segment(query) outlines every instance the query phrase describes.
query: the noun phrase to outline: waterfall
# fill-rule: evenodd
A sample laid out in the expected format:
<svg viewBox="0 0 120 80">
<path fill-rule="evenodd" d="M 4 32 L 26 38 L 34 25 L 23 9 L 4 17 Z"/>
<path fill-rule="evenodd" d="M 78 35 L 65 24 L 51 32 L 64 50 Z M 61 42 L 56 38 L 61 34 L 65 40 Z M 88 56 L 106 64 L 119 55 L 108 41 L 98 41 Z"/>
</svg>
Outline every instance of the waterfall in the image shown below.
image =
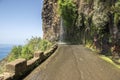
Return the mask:
<svg viewBox="0 0 120 80">
<path fill-rule="evenodd" d="M 63 19 L 61 17 L 60 24 L 60 35 L 59 40 L 59 44 L 65 44 L 64 39 L 65 32 L 64 28 Z"/>
<path fill-rule="evenodd" d="M 61 17 L 60 24 L 60 35 L 59 42 L 63 42 L 64 40 L 64 28 L 63 23 L 63 19 Z"/>
</svg>

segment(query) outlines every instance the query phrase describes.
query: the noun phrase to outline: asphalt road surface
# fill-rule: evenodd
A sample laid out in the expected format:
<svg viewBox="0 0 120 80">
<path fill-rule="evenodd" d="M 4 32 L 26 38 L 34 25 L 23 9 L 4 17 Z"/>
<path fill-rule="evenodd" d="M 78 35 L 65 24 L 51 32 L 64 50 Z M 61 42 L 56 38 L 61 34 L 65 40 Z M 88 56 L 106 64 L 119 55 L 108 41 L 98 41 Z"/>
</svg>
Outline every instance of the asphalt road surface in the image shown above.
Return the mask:
<svg viewBox="0 0 120 80">
<path fill-rule="evenodd" d="M 56 52 L 47 60 L 42 64 L 36 68 L 33 72 L 29 75 L 23 80 L 120 80 L 120 70 L 115 67 L 109 63 L 106 62 L 98 57 L 98 55 L 93 53 L 93 52 L 88 49 L 85 48 L 81 45 L 60 45 Z"/>
</svg>

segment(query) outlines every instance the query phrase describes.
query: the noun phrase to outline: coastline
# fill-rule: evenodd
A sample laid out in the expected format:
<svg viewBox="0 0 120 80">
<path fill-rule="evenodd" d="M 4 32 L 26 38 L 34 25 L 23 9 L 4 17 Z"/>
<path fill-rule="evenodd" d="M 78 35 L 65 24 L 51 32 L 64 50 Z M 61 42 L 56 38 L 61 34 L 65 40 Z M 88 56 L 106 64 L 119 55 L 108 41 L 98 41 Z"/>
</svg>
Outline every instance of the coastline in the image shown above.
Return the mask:
<svg viewBox="0 0 120 80">
<path fill-rule="evenodd" d="M 0 52 L 2 53 L 0 54 L 4 54 L 4 56 L 2 57 L 0 57 L 0 75 L 5 69 L 5 65 L 8 61 L 8 58 L 10 54 L 10 52 L 12 49 L 14 45 L 15 44 L 0 44 L 0 50 L 4 50 Z"/>
<path fill-rule="evenodd" d="M 8 56 L 6 57 L 1 60 L 0 61 L 0 75 L 5 69 L 5 65 L 8 61 Z"/>
<path fill-rule="evenodd" d="M 0 61 L 0 74 L 4 72 L 5 71 L 5 67 L 8 62 L 8 59 L 10 55 L 9 53 L 6 57 L 1 60 Z"/>
</svg>

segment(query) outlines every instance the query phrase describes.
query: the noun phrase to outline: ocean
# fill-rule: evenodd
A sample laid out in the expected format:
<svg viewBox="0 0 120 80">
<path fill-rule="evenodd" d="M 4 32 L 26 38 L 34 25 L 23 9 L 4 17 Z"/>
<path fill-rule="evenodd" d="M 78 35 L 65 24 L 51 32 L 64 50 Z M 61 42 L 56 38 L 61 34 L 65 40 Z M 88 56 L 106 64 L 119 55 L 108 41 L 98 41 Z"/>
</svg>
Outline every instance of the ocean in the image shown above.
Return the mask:
<svg viewBox="0 0 120 80">
<path fill-rule="evenodd" d="M 10 52 L 12 48 L 14 45 L 6 44 L 0 44 L 0 60 L 1 60 L 6 57 L 7 57 L 7 56 Z"/>
</svg>

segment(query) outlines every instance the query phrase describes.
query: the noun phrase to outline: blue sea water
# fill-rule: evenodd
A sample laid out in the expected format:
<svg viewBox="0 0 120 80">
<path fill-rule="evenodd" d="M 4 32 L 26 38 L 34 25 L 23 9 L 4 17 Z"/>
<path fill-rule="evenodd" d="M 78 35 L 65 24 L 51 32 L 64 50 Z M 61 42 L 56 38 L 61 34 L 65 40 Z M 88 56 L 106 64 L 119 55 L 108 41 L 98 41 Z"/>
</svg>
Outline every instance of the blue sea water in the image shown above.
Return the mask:
<svg viewBox="0 0 120 80">
<path fill-rule="evenodd" d="M 14 45 L 6 44 L 0 44 L 0 60 L 1 60 L 6 57 L 7 57 L 7 56 L 10 52 L 13 46 Z"/>
</svg>

